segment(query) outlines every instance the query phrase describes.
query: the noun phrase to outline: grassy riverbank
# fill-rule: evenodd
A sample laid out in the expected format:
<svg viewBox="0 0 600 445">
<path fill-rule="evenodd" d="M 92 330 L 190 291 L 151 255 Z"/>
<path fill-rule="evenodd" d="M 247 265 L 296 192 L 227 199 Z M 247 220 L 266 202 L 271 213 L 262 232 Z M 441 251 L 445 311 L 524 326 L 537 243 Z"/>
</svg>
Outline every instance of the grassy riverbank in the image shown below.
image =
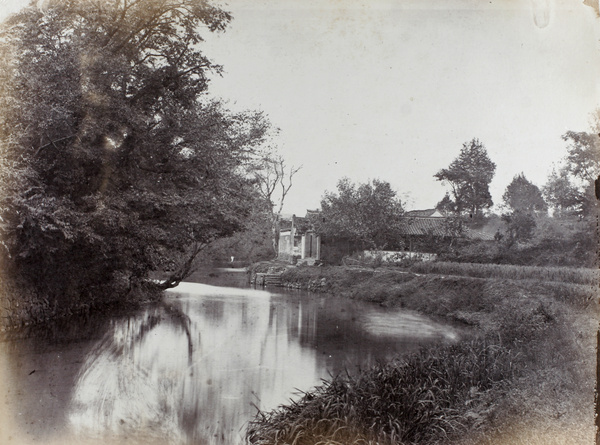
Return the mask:
<svg viewBox="0 0 600 445">
<path fill-rule="evenodd" d="M 367 300 L 391 307 L 403 307 L 464 324 L 470 333 L 455 345 L 425 350 L 406 359 L 380 365 L 357 376 L 338 376 L 286 406 L 269 413 L 259 413 L 247 432 L 249 441 L 255 444 L 308 444 L 323 443 L 360 444 L 435 443 L 474 444 L 563 444 L 593 443 L 593 404 L 595 357 L 595 334 L 598 310 L 595 286 L 588 270 L 546 271 L 534 268 L 509 270 L 496 274 L 478 271 L 486 278 L 473 277 L 473 268 L 468 265 L 431 265 L 430 269 L 444 273 L 427 273 L 399 269 L 303 268 L 286 269 L 282 277 L 286 285 Z M 548 281 L 550 271 L 557 280 Z"/>
</svg>

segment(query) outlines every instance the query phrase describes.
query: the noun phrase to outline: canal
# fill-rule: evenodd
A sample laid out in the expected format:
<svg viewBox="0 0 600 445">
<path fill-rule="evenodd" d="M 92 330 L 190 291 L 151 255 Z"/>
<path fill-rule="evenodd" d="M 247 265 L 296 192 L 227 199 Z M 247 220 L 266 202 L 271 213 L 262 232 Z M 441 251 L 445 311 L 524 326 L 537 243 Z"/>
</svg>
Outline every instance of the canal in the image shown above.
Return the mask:
<svg viewBox="0 0 600 445">
<path fill-rule="evenodd" d="M 205 283 L 184 283 L 168 292 L 161 303 L 144 307 L 132 313 L 115 313 L 108 317 L 69 320 L 10 334 L 1 343 L 2 408 L 9 423 L 12 443 L 157 443 L 219 445 L 242 443 L 246 425 L 258 410 L 272 409 L 340 372 L 354 372 L 378 362 L 439 342 L 451 341 L 457 336 L 454 330 L 417 314 L 333 296 L 277 289 L 253 289 L 245 285 L 245 273 L 231 270 L 221 270 L 210 274 Z"/>
</svg>

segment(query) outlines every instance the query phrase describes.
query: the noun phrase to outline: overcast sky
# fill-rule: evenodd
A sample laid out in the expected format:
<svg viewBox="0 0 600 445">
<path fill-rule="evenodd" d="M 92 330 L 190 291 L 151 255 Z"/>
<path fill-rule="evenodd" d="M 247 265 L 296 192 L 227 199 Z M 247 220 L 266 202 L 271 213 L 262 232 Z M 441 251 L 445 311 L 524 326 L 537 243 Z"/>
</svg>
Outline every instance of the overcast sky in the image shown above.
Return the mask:
<svg viewBox="0 0 600 445">
<path fill-rule="evenodd" d="M 370 1 L 334 0 L 230 0 L 222 4 L 235 17 L 226 33 L 207 37 L 205 52 L 212 60 L 225 66 L 225 75 L 211 82 L 212 93 L 227 99 L 232 109 L 262 109 L 281 132 L 275 141 L 289 165 L 304 165 L 296 177 L 284 210 L 299 215 L 318 206 L 325 190 L 335 191 L 337 181 L 345 176 L 360 183 L 375 178 L 389 181 L 410 209 L 434 207 L 444 194 L 446 188 L 432 176 L 457 156 L 463 143 L 479 137 L 498 168 L 490 189 L 497 204 L 512 177 L 520 172 L 541 187 L 554 164 L 564 156 L 566 147 L 560 136 L 568 130 L 588 131 L 591 113 L 600 106 L 599 20 L 594 9 L 577 0 L 512 0 L 496 1 L 462 0 Z M 0 0 L 0 9 L 7 11 L 22 1 Z"/>
</svg>

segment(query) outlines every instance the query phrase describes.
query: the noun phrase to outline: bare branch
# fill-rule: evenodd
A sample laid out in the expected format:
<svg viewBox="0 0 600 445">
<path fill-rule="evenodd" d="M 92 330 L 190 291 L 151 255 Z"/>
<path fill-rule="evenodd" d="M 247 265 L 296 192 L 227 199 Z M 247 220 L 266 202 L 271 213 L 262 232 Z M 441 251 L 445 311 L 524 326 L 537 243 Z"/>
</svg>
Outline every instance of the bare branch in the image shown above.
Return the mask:
<svg viewBox="0 0 600 445">
<path fill-rule="evenodd" d="M 293 177 L 302 167 L 291 167 L 287 171 L 284 159 L 280 156 L 275 156 L 268 154 L 261 158 L 254 174 L 258 189 L 259 194 L 268 205 L 270 213 L 273 247 L 275 253 L 277 253 L 278 245 L 278 229 L 280 217 L 284 204 L 286 198 L 293 184 Z M 276 190 L 280 191 L 275 198 Z"/>
</svg>

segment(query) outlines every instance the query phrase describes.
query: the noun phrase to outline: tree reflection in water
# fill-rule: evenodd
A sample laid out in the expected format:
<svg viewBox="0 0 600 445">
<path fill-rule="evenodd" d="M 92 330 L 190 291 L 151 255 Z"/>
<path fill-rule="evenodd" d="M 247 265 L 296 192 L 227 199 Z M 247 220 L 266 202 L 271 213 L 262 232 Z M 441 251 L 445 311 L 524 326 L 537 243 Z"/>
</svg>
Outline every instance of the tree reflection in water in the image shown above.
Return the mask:
<svg viewBox="0 0 600 445">
<path fill-rule="evenodd" d="M 288 338 L 286 309 L 271 303 L 267 293 L 252 296 L 214 296 L 197 301 L 197 296 L 184 296 L 169 300 L 160 307 L 148 309 L 141 315 L 117 322 L 87 358 L 76 381 L 69 418 L 74 433 L 82 437 L 113 438 L 125 437 L 173 443 L 233 444 L 241 441 L 244 423 L 257 411 L 255 407 L 274 406 L 285 401 L 294 387 L 307 388 L 316 384 L 314 351 L 301 348 L 300 344 Z"/>
<path fill-rule="evenodd" d="M 448 329 L 431 323 L 421 317 L 405 315 L 348 300 L 292 294 L 282 295 L 248 289 L 219 288 L 203 285 L 180 286 L 161 306 L 146 309 L 136 316 L 114 321 L 113 326 L 86 359 L 75 385 L 68 415 L 73 433 L 80 437 L 138 440 L 142 442 L 212 444 L 233 444 L 242 442 L 245 424 L 259 409 L 271 409 L 288 400 L 297 389 L 307 390 L 320 383 L 320 379 L 351 366 L 367 366 L 378 359 L 410 350 L 445 337 Z"/>
</svg>

